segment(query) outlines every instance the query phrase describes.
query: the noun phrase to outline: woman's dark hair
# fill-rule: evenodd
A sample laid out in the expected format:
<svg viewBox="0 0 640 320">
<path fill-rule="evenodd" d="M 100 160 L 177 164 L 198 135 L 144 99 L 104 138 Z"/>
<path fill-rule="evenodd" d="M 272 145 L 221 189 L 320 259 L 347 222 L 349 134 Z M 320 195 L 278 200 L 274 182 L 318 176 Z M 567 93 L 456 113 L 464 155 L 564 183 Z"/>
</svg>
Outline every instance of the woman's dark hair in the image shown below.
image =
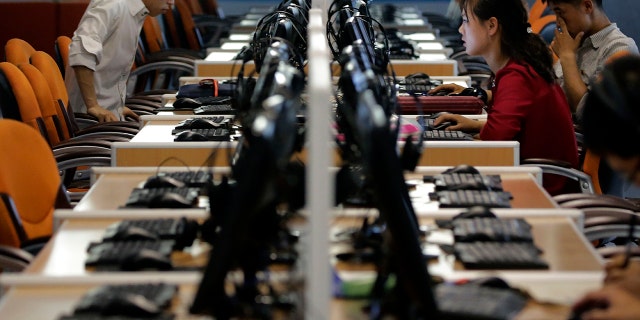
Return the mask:
<svg viewBox="0 0 640 320">
<path fill-rule="evenodd" d="M 466 12 L 472 11 L 477 18 L 484 21 L 494 16 L 502 27 L 502 33 L 501 48 L 505 54 L 515 61 L 528 64 L 546 81 L 551 84 L 555 79 L 555 74 L 553 70 L 553 60 L 550 49 L 546 43 L 539 35 L 530 32 L 530 25 L 528 22 L 528 13 L 522 1 L 524 0 L 461 0 L 460 5 L 461 11 Z"/>
<path fill-rule="evenodd" d="M 627 55 L 618 58 L 607 64 L 601 72 L 597 79 L 593 81 L 582 111 L 582 125 L 585 146 L 597 154 L 611 153 L 623 157 L 640 156 L 640 105 L 640 55 Z"/>
</svg>

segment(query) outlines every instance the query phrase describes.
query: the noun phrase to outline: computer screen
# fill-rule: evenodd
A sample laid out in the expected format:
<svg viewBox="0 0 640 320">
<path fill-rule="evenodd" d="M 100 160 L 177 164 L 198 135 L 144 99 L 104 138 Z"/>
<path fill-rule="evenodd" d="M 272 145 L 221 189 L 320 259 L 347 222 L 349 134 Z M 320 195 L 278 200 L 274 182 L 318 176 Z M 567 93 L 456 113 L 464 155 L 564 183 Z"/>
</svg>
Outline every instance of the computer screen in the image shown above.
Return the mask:
<svg viewBox="0 0 640 320">
<path fill-rule="evenodd" d="M 301 107 L 300 95 L 304 84 L 304 75 L 296 68 L 290 65 L 286 56 L 280 54 L 275 47 L 264 66 L 267 70 L 259 75 L 253 93 L 257 98 L 252 101 L 252 105 L 242 116 L 242 137 L 232 165 L 232 178 L 236 183 L 225 199 L 211 195 L 223 203 L 211 203 L 211 214 L 215 216 L 217 223 L 208 225 L 208 229 L 202 231 L 210 234 L 213 243 L 208 263 L 190 309 L 190 313 L 211 315 L 223 319 L 238 316 L 246 316 L 242 310 L 259 304 L 251 293 L 257 292 L 257 273 L 265 270 L 270 262 L 270 250 L 284 224 L 278 210 L 285 203 L 301 203 L 292 199 L 289 175 L 291 157 L 296 148 L 299 133 L 297 115 Z M 244 293 L 229 294 L 226 290 L 227 273 L 237 268 L 243 272 L 243 282 L 237 289 Z"/>
<path fill-rule="evenodd" d="M 419 224 L 412 205 L 404 178 L 401 162 L 396 150 L 396 139 L 391 133 L 389 119 L 385 116 L 384 111 L 374 98 L 373 92 L 365 91 L 359 96 L 357 109 L 352 125 L 359 136 L 360 146 L 362 157 L 363 173 L 368 177 L 374 196 L 374 206 L 378 209 L 380 220 L 385 224 L 388 235 L 386 239 L 389 250 L 385 262 L 397 279 L 397 290 L 393 292 L 407 298 L 398 300 L 406 305 L 405 312 L 409 312 L 410 318 L 437 318 L 438 312 L 432 288 L 432 280 L 428 272 L 427 263 L 423 255 L 419 239 Z"/>
</svg>

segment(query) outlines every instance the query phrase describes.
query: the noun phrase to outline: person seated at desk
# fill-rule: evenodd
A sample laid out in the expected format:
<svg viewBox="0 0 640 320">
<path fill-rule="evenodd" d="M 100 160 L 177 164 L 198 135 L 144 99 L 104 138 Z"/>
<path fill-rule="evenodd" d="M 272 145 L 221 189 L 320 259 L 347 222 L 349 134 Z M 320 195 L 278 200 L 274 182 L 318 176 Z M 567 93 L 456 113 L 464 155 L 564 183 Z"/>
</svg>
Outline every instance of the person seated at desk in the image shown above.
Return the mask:
<svg viewBox="0 0 640 320">
<path fill-rule="evenodd" d="M 483 56 L 495 75 L 491 90 L 487 90 L 483 95 L 488 108 L 486 121 L 476 121 L 457 114 L 445 114 L 438 117 L 433 124 L 437 125 L 446 121 L 455 123 L 446 130 L 459 130 L 467 132 L 479 132 L 479 140 L 515 140 L 519 142 L 521 159 L 536 158 L 552 159 L 565 162 L 575 169 L 578 165 L 578 153 L 574 129 L 566 98 L 560 86 L 555 83 L 551 51 L 539 35 L 531 33 L 526 10 L 521 0 L 460 0 L 463 23 L 459 29 L 468 55 Z M 553 195 L 565 192 L 567 179 L 559 176 L 544 175 L 543 182 L 545 189 Z M 445 84 L 432 89 L 430 93 L 445 91 L 460 93 L 464 88 L 454 84 Z"/>
<path fill-rule="evenodd" d="M 636 185 L 640 185 L 640 145 L 636 142 L 640 141 L 640 111 L 637 107 L 640 103 L 640 55 L 630 55 L 618 58 L 605 66 L 597 81 L 593 82 L 591 91 L 586 99 L 583 112 L 583 131 L 586 147 L 603 157 L 611 167 Z M 573 310 L 581 316 L 575 319 L 640 319 L 640 261 L 629 260 L 627 255 L 614 257 L 605 267 L 606 275 L 602 289 L 588 293 L 574 305 Z"/>
</svg>

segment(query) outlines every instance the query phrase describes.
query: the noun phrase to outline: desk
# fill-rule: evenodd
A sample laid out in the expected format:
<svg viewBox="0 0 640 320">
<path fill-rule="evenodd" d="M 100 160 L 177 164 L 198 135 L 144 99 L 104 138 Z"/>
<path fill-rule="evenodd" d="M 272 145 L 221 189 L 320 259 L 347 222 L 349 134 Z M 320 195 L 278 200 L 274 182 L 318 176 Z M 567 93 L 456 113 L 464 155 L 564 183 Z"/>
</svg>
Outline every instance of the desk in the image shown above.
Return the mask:
<svg viewBox="0 0 640 320">
<path fill-rule="evenodd" d="M 91 177 L 92 187 L 75 207 L 75 211 L 114 210 L 125 203 L 132 189 L 140 185 L 151 175 L 155 174 L 158 170 L 166 171 L 189 170 L 184 167 L 97 167 L 92 169 Z M 526 167 L 490 167 L 486 168 L 477 167 L 483 173 L 500 172 L 504 189 L 512 193 L 514 197 L 511 203 L 513 208 L 557 208 L 556 204 L 542 188 L 536 176 L 541 173 L 540 168 Z M 407 179 L 421 179 L 423 174 L 438 173 L 443 171 L 445 167 L 437 167 L 433 168 L 418 168 L 416 173 L 407 175 Z M 429 202 L 417 203 L 422 198 L 414 198 L 414 206 L 417 211 L 438 209 L 437 202 Z M 214 174 L 229 174 L 229 167 L 220 167 L 213 169 Z M 202 211 L 205 209 L 189 209 Z M 198 166 L 190 169 L 197 170 Z"/>
<path fill-rule="evenodd" d="M 126 168 L 104 167 L 99 167 L 92 168 L 91 177 L 91 182 L 92 186 L 88 192 L 74 208 L 74 210 L 79 211 L 108 210 L 115 210 L 125 203 L 133 189 L 140 186 L 149 176 L 153 175 L 159 171 L 177 171 L 196 170 L 201 168 L 171 167 L 146 167 L 142 168 L 136 167 Z M 214 175 L 221 174 L 227 174 L 230 172 L 228 167 L 221 167 L 213 169 Z M 202 214 L 208 210 L 205 208 L 185 209 L 188 211 L 200 211 Z"/>
<path fill-rule="evenodd" d="M 179 296 L 175 303 L 178 319 L 188 319 L 186 311 L 192 300 L 200 276 L 198 272 L 148 272 L 126 273 L 100 273 L 87 276 L 82 268 L 76 268 L 82 261 L 82 256 L 67 254 L 84 247 L 89 240 L 100 236 L 103 229 L 110 221 L 99 217 L 88 219 L 80 217 L 76 219 L 69 219 L 35 262 L 22 274 L 3 274 L 0 283 L 12 287 L 0 303 L 0 314 L 13 319 L 55 319 L 61 313 L 70 311 L 81 296 L 89 289 L 99 284 L 138 283 L 160 280 L 180 285 Z M 487 276 L 500 276 L 512 285 L 526 290 L 540 302 L 549 302 L 562 305 L 548 305 L 532 302 L 517 319 L 566 319 L 568 312 L 567 306 L 587 291 L 599 287 L 602 277 L 602 267 L 596 255 L 584 238 L 580 238 L 569 216 L 527 217 L 532 226 L 537 245 L 544 249 L 543 257 L 551 264 L 551 271 L 476 271 L 462 270 L 448 259 L 442 259 L 436 264 L 429 267 L 431 274 L 442 276 L 446 281 Z M 331 305 L 331 319 L 366 319 L 360 311 L 363 301 L 334 299 Z M 350 270 L 345 266 L 339 266 L 341 277 L 371 277 L 375 274 L 369 270 Z M 29 308 L 32 301 L 38 301 L 38 308 Z M 341 218 L 338 223 L 345 226 L 351 223 Z M 430 218 L 421 218 L 421 222 L 430 223 Z M 59 264 L 54 264 L 51 260 L 58 260 Z M 359 222 L 353 218 L 354 226 Z M 274 279 L 282 276 L 276 273 Z M 71 234 L 78 233 L 74 238 Z"/>
<path fill-rule="evenodd" d="M 0 314 L 3 319 L 24 319 L 55 320 L 61 314 L 70 312 L 83 294 L 97 285 L 95 284 L 71 284 L 67 282 L 51 285 L 25 284 L 13 287 L 0 302 Z M 526 289 L 530 292 L 542 292 L 551 297 L 561 295 L 573 301 L 589 290 L 593 290 L 599 287 L 602 277 L 601 273 L 591 272 L 583 273 L 526 274 L 518 275 L 501 275 L 510 282 Z M 195 277 L 184 277 L 175 279 L 168 279 L 166 282 L 180 284 L 178 296 L 174 303 L 177 320 L 192 319 L 210 319 L 207 317 L 200 317 L 188 315 L 187 310 L 191 304 L 196 291 L 196 285 L 199 280 Z M 516 319 L 521 320 L 562 320 L 567 319 L 569 312 L 568 304 L 562 305 L 548 305 L 531 302 Z M 337 320 L 348 319 L 368 319 L 361 311 L 361 307 L 366 303 L 361 300 L 349 300 L 333 299 L 331 306 L 331 311 L 317 318 Z M 124 277 L 111 277 L 118 282 L 124 280 L 128 283 L 137 283 L 140 279 Z M 33 307 L 36 302 L 38 307 Z"/>
<path fill-rule="evenodd" d="M 433 76 L 456 76 L 458 72 L 457 60 L 446 59 L 444 60 L 392 60 L 392 65 L 397 76 L 403 76 L 418 72 L 423 72 Z M 212 77 L 228 77 L 231 75 L 236 75 L 240 70 L 241 62 L 237 60 L 218 60 L 231 56 L 226 52 L 219 52 L 215 51 L 205 59 L 201 59 L 195 60 L 195 76 Z M 253 61 L 248 61 L 244 67 L 244 74 L 247 75 L 252 73 L 255 69 Z M 331 68 L 334 76 L 338 76 L 341 71 L 340 67 L 334 61 Z"/>
<path fill-rule="evenodd" d="M 218 151 L 215 156 L 209 163 L 214 166 L 228 165 L 228 156 L 232 154 L 235 149 L 235 142 L 175 142 L 171 130 L 183 117 L 165 118 L 159 116 L 155 118 L 145 118 L 148 123 L 128 142 L 113 142 L 112 147 L 112 166 L 157 166 L 164 161 L 171 158 L 175 158 L 190 166 L 200 166 L 206 163 L 213 149 Z M 451 166 L 461 164 L 467 164 L 477 166 L 512 166 L 519 165 L 520 149 L 517 141 L 425 141 L 424 146 L 424 152 L 418 163 L 419 166 Z M 342 161 L 336 148 L 333 158 L 333 163 L 338 166 Z M 297 157 L 305 161 L 307 152 L 303 150 Z M 405 143 L 399 141 L 398 145 L 401 149 Z M 159 121 L 148 121 L 148 119 L 155 119 Z"/>
</svg>

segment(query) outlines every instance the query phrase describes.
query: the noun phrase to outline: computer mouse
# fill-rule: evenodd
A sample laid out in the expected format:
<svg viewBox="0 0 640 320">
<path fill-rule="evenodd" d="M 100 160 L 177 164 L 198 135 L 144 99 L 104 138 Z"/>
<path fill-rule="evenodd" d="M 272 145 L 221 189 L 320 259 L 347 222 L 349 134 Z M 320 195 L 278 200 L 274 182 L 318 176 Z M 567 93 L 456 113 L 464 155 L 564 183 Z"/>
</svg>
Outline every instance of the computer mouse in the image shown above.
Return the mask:
<svg viewBox="0 0 640 320">
<path fill-rule="evenodd" d="M 477 174 L 480 172 L 474 167 L 470 165 L 462 164 L 446 170 L 446 171 L 442 172 L 446 174 L 451 173 L 466 173 Z"/>
<path fill-rule="evenodd" d="M 185 130 L 177 135 L 174 140 L 175 141 L 208 141 L 207 137 L 199 133 L 193 132 L 195 131 Z"/>
<path fill-rule="evenodd" d="M 452 220 L 459 219 L 463 219 L 484 218 L 498 218 L 488 207 L 482 206 L 473 206 L 453 217 L 452 216 Z"/>
<path fill-rule="evenodd" d="M 160 238 L 156 234 L 146 229 L 138 227 L 133 226 L 129 226 L 124 228 L 120 228 L 115 232 L 111 238 L 111 240 L 118 241 L 123 241 L 144 240 L 157 240 Z"/>
<path fill-rule="evenodd" d="M 124 271 L 155 270 L 169 270 L 174 269 L 170 258 L 158 251 L 149 249 L 141 249 L 133 254 L 126 256 L 120 263 L 120 269 Z"/>
<path fill-rule="evenodd" d="M 140 294 L 128 293 L 123 292 L 109 297 L 109 301 L 102 314 L 106 316 L 111 315 L 123 315 L 135 318 L 147 318 L 157 316 L 162 312 L 162 309 L 153 302 Z"/>
<path fill-rule="evenodd" d="M 212 120 L 203 118 L 194 118 L 189 121 L 189 122 L 185 127 L 189 129 L 208 129 L 219 128 L 220 124 Z"/>
<path fill-rule="evenodd" d="M 182 187 L 186 186 L 185 182 L 170 176 L 162 175 L 156 175 L 149 177 L 142 187 L 147 188 L 163 188 Z"/>
<path fill-rule="evenodd" d="M 173 107 L 176 109 L 194 109 L 201 106 L 201 103 L 194 99 L 192 98 L 185 97 L 177 99 L 173 102 Z"/>
<path fill-rule="evenodd" d="M 162 194 L 157 196 L 156 196 L 149 201 L 149 208 L 192 208 L 194 204 L 183 196 L 177 193 L 173 192 L 166 192 Z"/>
<path fill-rule="evenodd" d="M 483 278 L 479 278 L 471 280 L 471 281 L 467 283 L 480 286 L 493 288 L 500 289 L 511 289 L 511 287 L 506 281 L 501 278 L 497 277 L 481 277 Z"/>
</svg>

